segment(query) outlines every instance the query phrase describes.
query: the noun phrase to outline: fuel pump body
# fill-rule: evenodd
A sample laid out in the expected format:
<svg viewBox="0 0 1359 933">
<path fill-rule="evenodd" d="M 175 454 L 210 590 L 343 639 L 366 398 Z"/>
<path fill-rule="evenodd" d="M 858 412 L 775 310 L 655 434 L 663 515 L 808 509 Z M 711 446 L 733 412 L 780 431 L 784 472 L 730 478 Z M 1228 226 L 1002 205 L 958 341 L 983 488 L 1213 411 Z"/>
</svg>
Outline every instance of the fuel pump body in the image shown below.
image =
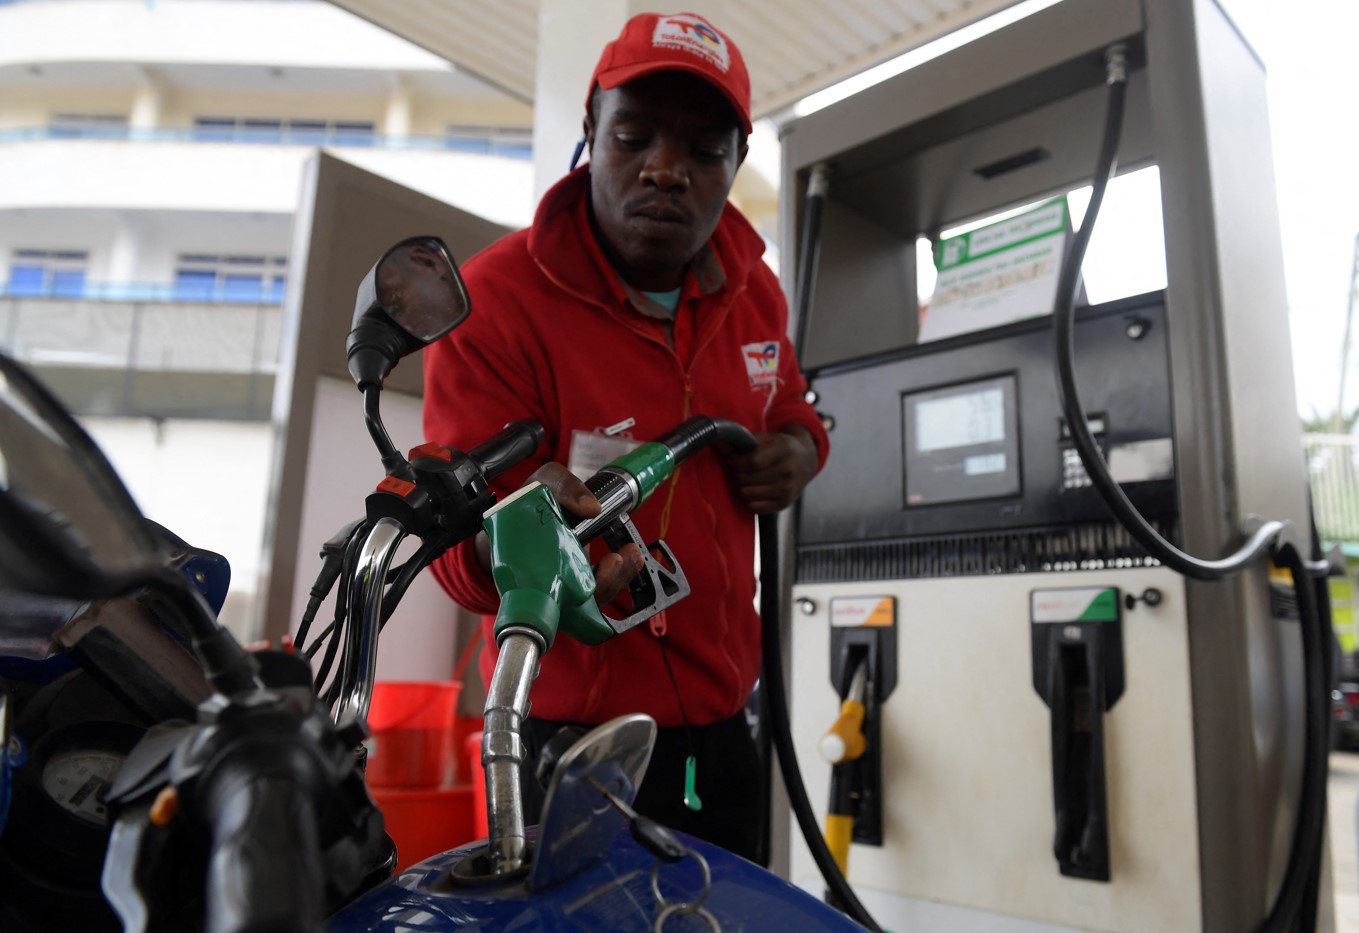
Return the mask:
<svg viewBox="0 0 1359 933">
<path fill-rule="evenodd" d="M 1161 533 L 1192 554 L 1214 557 L 1233 551 L 1253 516 L 1309 527 L 1261 63 L 1214 0 L 1067 0 L 783 127 L 785 244 L 799 243 L 807 177 L 816 165 L 832 166 L 820 233 L 819 260 L 801 357 L 819 408 L 834 426 L 827 470 L 809 487 L 783 545 L 795 575 L 788 594 L 793 735 L 812 801 L 826 801 L 829 770 L 816 764 L 816 744 L 839 707 L 831 633 L 844 600 L 891 600 L 896 686 L 872 711 L 881 746 L 881 844 L 855 834 L 848 879 L 882 926 L 926 931 L 983 928 L 1007 933 L 1077 930 L 1238 931 L 1259 926 L 1281 881 L 1295 821 L 1301 760 L 1301 679 L 1297 624 L 1273 617 L 1266 566 L 1253 566 L 1223 582 L 1189 582 L 1157 563 L 1120 530 L 1072 462 L 1057 401 L 1050 333 L 1045 318 L 920 344 L 914 264 L 917 237 L 1090 183 L 1105 113 L 1103 50 L 1122 42 L 1131 63 L 1119 169 L 1159 166 L 1167 260 L 1166 290 L 1077 312 L 1077 380 L 1091 426 L 1118 481 Z M 967 454 L 985 459 L 986 484 L 956 483 L 970 468 L 919 442 L 922 405 L 944 412 L 969 398 L 994 402 L 995 438 Z M 1113 590 L 1118 632 L 1100 618 L 1061 620 L 1060 593 Z M 1106 839 L 1102 869 L 1059 849 L 1071 819 Z M 820 890 L 807 849 L 796 838 L 787 849 L 792 880 Z M 786 285 L 804 271 L 785 266 Z"/>
</svg>

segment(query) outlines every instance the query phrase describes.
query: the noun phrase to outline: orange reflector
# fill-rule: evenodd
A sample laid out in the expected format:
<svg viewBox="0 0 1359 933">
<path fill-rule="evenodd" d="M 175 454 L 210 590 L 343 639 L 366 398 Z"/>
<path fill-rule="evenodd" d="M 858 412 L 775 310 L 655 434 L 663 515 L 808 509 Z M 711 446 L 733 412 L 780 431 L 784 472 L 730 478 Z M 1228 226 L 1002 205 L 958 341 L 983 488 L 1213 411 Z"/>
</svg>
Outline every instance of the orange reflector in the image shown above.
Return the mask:
<svg viewBox="0 0 1359 933">
<path fill-rule="evenodd" d="M 166 785 L 157 795 L 149 811 L 150 822 L 157 827 L 163 827 L 169 824 L 177 815 L 179 811 L 179 800 L 177 789 L 172 785 Z"/>
</svg>

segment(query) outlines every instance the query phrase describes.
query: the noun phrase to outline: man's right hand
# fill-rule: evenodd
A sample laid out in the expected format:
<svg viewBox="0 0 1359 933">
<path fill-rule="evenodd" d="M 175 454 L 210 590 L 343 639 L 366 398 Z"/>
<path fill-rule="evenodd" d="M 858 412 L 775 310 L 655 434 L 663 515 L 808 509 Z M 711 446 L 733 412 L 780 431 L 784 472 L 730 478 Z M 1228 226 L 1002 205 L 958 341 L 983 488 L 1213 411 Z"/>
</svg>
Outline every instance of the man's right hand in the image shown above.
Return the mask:
<svg viewBox="0 0 1359 933">
<path fill-rule="evenodd" d="M 590 518 L 599 514 L 601 507 L 597 499 L 585 484 L 563 464 L 553 461 L 543 465 L 528 478 L 528 482 L 537 481 L 546 486 L 564 511 L 582 518 Z M 643 568 L 643 556 L 640 548 L 634 543 L 629 543 L 618 552 L 610 552 L 604 555 L 595 567 L 596 602 L 601 606 L 606 605 L 627 588 L 629 584 Z M 475 545 L 478 562 L 486 573 L 490 573 L 489 539 L 482 531 L 477 537 Z"/>
</svg>

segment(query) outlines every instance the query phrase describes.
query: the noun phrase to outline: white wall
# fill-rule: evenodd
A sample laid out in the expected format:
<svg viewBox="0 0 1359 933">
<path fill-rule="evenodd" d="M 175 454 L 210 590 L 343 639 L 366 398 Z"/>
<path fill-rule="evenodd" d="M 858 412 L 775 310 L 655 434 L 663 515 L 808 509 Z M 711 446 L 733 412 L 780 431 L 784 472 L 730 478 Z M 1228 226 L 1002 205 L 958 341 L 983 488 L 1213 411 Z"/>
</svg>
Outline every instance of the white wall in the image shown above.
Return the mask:
<svg viewBox="0 0 1359 933">
<path fill-rule="evenodd" d="M 109 458 L 144 513 L 192 545 L 223 554 L 232 566 L 230 592 L 220 618 L 243 641 L 258 637 L 262 604 L 257 598 L 262 572 L 261 556 L 274 445 L 273 429 L 269 423 L 108 418 L 81 418 L 81 422 Z M 355 519 L 364 513 L 364 498 L 384 472 L 364 427 L 361 397 L 351 386 L 324 379 L 318 389 L 317 456 L 327 464 L 318 474 L 325 478 L 305 491 L 309 505 L 301 534 L 310 559 L 298 568 L 297 593 L 289 629 L 295 631 L 320 563 L 318 553 L 322 542 L 339 529 L 326 523 L 337 510 Z M 412 585 L 379 644 L 378 677 L 383 680 L 447 680 L 452 674 L 458 610 L 427 572 Z M 420 401 L 393 392 L 384 398 L 384 417 L 397 443 L 408 446 L 420 439 Z M 320 613 L 318 625 L 323 628 L 333 605 L 333 594 Z M 397 558 L 404 559 L 414 547 L 409 541 Z"/>
<path fill-rule="evenodd" d="M 176 256 L 180 253 L 221 253 L 286 256 L 291 248 L 292 216 L 287 213 L 244 213 L 234 214 L 181 211 L 147 211 L 102 208 L 45 210 L 23 209 L 0 210 L 0 281 L 6 280 L 13 250 L 26 248 L 88 250 L 87 282 L 170 283 L 173 279 Z"/>
<path fill-rule="evenodd" d="M 81 422 L 107 455 L 145 515 L 162 524 L 190 544 L 222 554 L 230 563 L 232 574 L 230 594 L 220 617 L 240 637 L 249 637 L 255 629 L 256 599 L 273 444 L 272 427 L 267 423 L 107 418 L 83 418 Z"/>
<path fill-rule="evenodd" d="M 25 180 L 23 184 L 0 184 L 0 210 L 66 208 L 210 211 L 245 214 L 254 212 L 292 214 L 298 203 L 303 164 L 315 149 L 303 146 L 89 140 L 46 140 L 0 144 L 0 178 Z M 449 151 L 352 147 L 335 150 L 346 160 L 426 194 L 510 227 L 525 226 L 532 217 L 532 164 L 527 161 Z"/>
<path fill-rule="evenodd" d="M 385 476 L 379 455 L 365 426 L 362 397 L 352 384 L 323 376 L 316 381 L 315 410 L 309 444 L 309 465 L 299 528 L 299 546 L 289 629 L 295 631 L 309 598 L 310 588 L 321 566 L 319 547 L 345 523 L 364 514 L 364 499 Z M 427 571 L 414 580 L 382 634 L 377 662 L 378 680 L 448 680 L 452 673 L 461 612 Z M 403 451 L 423 441 L 420 400 L 396 391 L 382 394 L 382 418 L 395 445 Z M 407 558 L 419 542 L 412 539 L 404 543 L 393 566 Z M 334 593 L 321 609 L 318 619 L 329 619 L 333 611 Z"/>
</svg>

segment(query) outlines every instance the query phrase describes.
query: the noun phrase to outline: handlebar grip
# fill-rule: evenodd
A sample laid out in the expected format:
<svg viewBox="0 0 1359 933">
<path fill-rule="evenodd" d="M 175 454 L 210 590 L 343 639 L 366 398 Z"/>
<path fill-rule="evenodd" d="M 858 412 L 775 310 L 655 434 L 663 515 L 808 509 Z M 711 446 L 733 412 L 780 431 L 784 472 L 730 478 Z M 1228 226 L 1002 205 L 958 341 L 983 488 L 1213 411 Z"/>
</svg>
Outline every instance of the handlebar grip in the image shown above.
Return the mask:
<svg viewBox="0 0 1359 933">
<path fill-rule="evenodd" d="M 214 833 L 207 876 L 207 933 L 272 933 L 276 931 L 322 931 L 324 918 L 323 895 L 325 891 L 315 814 L 308 796 L 294 778 L 279 774 L 263 775 L 232 767 L 233 773 L 214 783 L 216 791 L 208 805 Z"/>
<path fill-rule="evenodd" d="M 534 453 L 545 437 L 545 431 L 539 423 L 525 420 L 508 423 L 497 435 L 478 445 L 468 452 L 468 456 L 478 464 L 486 478 L 493 478 Z"/>
</svg>

